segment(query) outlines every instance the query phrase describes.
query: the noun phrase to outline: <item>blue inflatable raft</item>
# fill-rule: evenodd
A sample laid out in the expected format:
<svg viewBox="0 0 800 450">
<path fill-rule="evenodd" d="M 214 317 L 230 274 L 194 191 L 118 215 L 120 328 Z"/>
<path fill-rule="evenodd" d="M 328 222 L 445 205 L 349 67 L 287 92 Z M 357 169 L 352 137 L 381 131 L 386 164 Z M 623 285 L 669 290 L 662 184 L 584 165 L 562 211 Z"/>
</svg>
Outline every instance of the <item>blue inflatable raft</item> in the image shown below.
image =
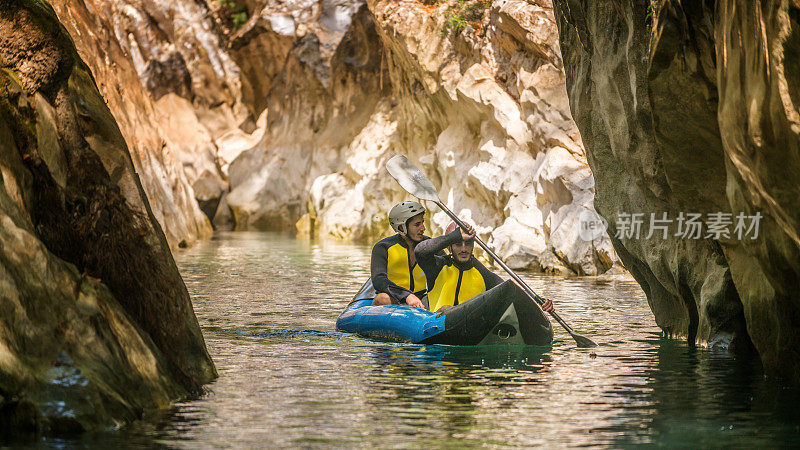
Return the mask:
<svg viewBox="0 0 800 450">
<path fill-rule="evenodd" d="M 544 312 L 515 284 L 509 280 L 461 304 L 437 313 L 405 305 L 371 306 L 375 292 L 369 280 L 338 318 L 336 326 L 339 331 L 354 333 L 367 337 L 402 342 L 425 344 L 471 345 L 551 345 L 553 338 L 552 327 Z"/>
</svg>

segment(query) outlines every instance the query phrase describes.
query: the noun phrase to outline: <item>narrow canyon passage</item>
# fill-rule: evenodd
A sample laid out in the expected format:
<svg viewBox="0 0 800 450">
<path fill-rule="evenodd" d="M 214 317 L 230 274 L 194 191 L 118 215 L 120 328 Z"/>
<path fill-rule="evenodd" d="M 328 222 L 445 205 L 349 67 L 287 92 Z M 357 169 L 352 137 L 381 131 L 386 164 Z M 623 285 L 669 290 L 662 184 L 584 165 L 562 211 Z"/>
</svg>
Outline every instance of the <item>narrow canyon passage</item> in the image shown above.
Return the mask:
<svg viewBox="0 0 800 450">
<path fill-rule="evenodd" d="M 431 447 L 492 445 L 561 447 L 646 445 L 671 446 L 691 441 L 699 446 L 792 446 L 800 444 L 797 409 L 798 393 L 762 379 L 757 367 L 743 365 L 728 354 L 691 349 L 682 340 L 661 338 L 640 288 L 635 282 L 523 275 L 533 289 L 555 300 L 563 317 L 602 345 L 594 349 L 577 349 L 567 334 L 556 329 L 556 342 L 548 352 L 520 348 L 503 350 L 383 343 L 335 332 L 334 321 L 368 274 L 369 247 L 332 241 L 307 242 L 272 233 L 220 233 L 212 239 L 175 255 L 192 297 L 203 332 L 220 374 L 203 399 L 180 404 L 156 425 L 144 423 L 119 439 L 189 448 L 201 445 L 232 447 L 369 446 Z"/>
<path fill-rule="evenodd" d="M 20 437 L 27 443 L 258 446 L 386 445 L 387 438 L 401 446 L 515 445 L 524 446 L 728 445 L 797 446 L 800 355 L 800 8 L 798 0 L 134 0 L 0 0 L 0 444 Z M 602 345 L 579 350 L 553 319 L 556 340 L 551 349 L 466 349 L 386 343 L 386 328 L 375 329 L 375 341 L 335 331 L 337 317 L 370 270 L 370 245 L 391 234 L 389 208 L 412 199 L 428 212 L 414 226 L 433 238 L 446 233 L 449 209 L 476 229 L 476 258 L 518 270 L 576 330 Z M 480 298 L 492 277 L 450 272 L 455 302 L 504 306 L 449 315 L 464 326 L 448 334 L 486 338 L 500 326 L 536 313 L 543 343 L 552 340 L 545 309 L 502 290 Z M 414 198 L 387 173 L 386 162 L 405 157 L 434 184 L 440 200 Z M 407 269 L 410 290 L 425 284 L 411 242 L 396 235 L 393 276 Z M 437 314 L 408 308 L 408 316 Z M 373 307 L 373 295 L 356 305 Z M 464 249 L 473 239 L 461 234 Z"/>
</svg>

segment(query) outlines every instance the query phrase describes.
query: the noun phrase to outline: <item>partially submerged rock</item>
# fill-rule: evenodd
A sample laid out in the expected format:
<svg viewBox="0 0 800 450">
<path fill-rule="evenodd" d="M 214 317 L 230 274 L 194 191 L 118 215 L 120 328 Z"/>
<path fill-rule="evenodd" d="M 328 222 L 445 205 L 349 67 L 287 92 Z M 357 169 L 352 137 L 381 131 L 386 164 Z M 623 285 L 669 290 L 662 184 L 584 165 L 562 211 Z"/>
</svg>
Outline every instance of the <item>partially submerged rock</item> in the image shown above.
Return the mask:
<svg viewBox="0 0 800 450">
<path fill-rule="evenodd" d="M 0 235 L 0 395 L 3 423 L 34 431 L 78 431 L 119 426 L 139 417 L 148 409 L 167 407 L 172 400 L 201 393 L 201 386 L 216 376 L 185 288 L 170 253 L 167 241 L 153 214 L 123 138 L 91 75 L 50 5 L 34 0 L 0 1 Z"/>
</svg>

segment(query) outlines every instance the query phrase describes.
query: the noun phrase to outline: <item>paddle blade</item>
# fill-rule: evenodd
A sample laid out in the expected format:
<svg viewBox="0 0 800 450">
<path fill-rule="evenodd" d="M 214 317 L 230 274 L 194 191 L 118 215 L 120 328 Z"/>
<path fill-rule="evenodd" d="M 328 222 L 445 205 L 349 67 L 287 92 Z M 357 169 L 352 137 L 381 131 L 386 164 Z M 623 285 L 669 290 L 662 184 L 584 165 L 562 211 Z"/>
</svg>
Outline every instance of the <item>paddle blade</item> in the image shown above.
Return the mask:
<svg viewBox="0 0 800 450">
<path fill-rule="evenodd" d="M 574 333 L 571 335 L 576 342 L 579 348 L 588 348 L 597 347 L 598 345 L 590 339 L 576 333 Z"/>
<path fill-rule="evenodd" d="M 393 178 L 408 192 L 412 195 L 422 200 L 437 202 L 439 201 L 438 194 L 435 187 L 428 178 L 403 155 L 396 155 L 386 162 L 386 168 Z"/>
</svg>

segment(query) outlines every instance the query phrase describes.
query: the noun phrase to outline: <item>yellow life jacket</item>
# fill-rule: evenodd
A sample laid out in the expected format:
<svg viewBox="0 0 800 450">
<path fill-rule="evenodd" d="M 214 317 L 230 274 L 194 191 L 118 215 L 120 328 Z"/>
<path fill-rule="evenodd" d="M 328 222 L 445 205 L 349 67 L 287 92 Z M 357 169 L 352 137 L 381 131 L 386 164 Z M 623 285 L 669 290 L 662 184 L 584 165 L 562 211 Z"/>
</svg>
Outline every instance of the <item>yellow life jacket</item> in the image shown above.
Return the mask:
<svg viewBox="0 0 800 450">
<path fill-rule="evenodd" d="M 486 291 L 486 285 L 483 277 L 477 268 L 473 267 L 463 272 L 453 265 L 447 265 L 442 268 L 437 277 L 432 288 L 428 294 L 430 311 L 436 311 L 444 305 L 454 306 L 464 302 L 481 293 Z"/>
<path fill-rule="evenodd" d="M 408 252 L 408 248 L 398 243 L 392 246 L 387 249 L 387 276 L 391 282 L 412 292 L 416 293 L 425 290 L 427 286 L 425 274 L 416 262 L 411 266 Z"/>
</svg>

